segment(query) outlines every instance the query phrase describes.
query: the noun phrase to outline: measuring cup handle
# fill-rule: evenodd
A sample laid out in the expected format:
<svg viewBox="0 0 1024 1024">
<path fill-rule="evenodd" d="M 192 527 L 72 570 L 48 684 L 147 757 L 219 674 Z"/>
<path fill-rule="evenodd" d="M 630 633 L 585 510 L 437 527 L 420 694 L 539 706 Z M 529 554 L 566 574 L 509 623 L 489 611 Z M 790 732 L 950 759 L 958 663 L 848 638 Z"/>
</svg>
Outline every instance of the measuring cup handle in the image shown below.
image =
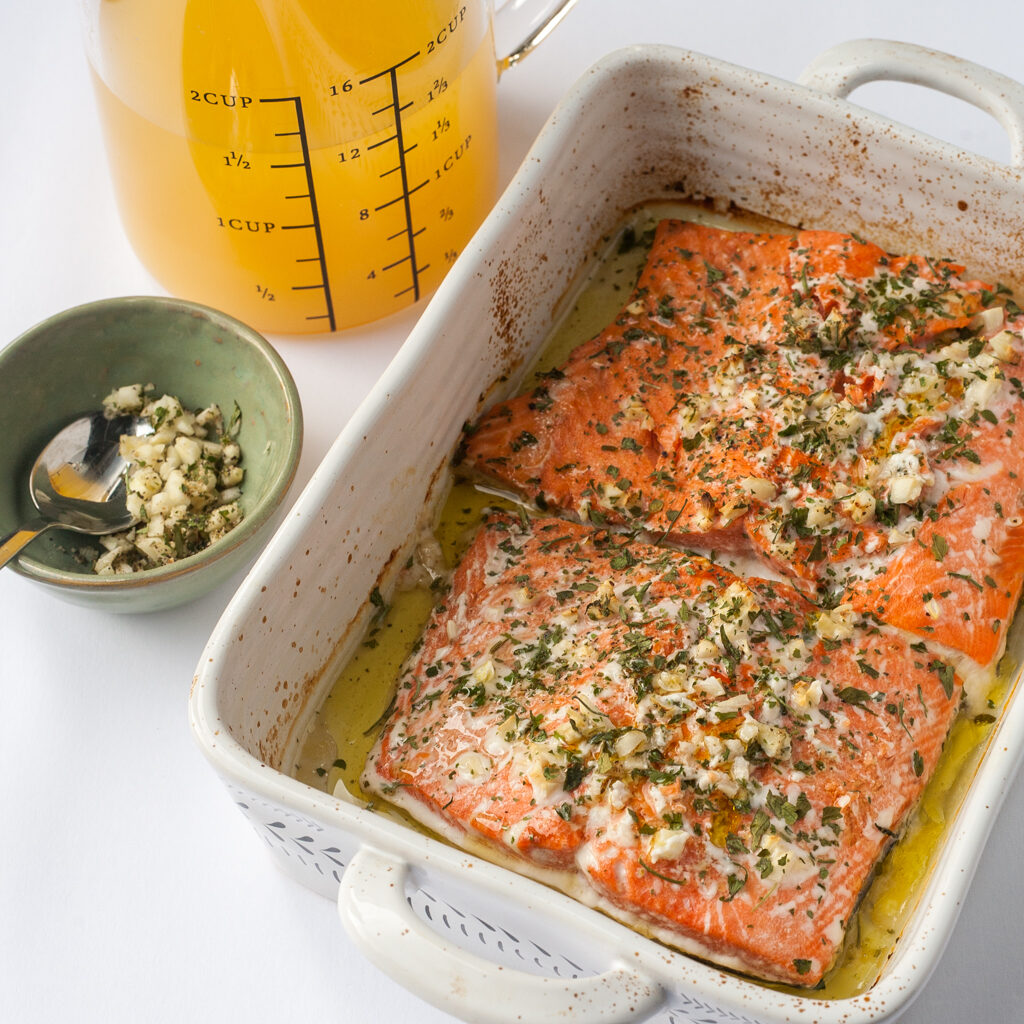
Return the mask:
<svg viewBox="0 0 1024 1024">
<path fill-rule="evenodd" d="M 561 21 L 575 4 L 577 0 L 505 0 L 496 11 L 495 22 L 499 25 L 510 20 L 512 16 L 536 7 L 537 11 L 533 18 L 524 38 L 504 56 L 499 55 L 497 62 L 499 75 L 512 66 L 520 61 L 537 47 Z"/>
</svg>

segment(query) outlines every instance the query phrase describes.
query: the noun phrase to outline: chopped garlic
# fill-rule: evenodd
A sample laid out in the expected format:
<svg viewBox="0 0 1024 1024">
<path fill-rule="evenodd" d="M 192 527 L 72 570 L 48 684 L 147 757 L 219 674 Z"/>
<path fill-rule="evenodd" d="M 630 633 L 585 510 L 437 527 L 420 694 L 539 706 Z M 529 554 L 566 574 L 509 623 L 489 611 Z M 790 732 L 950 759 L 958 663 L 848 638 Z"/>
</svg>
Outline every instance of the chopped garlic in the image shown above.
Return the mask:
<svg viewBox="0 0 1024 1024">
<path fill-rule="evenodd" d="M 774 484 L 763 478 L 749 476 L 741 478 L 738 482 L 740 489 L 746 494 L 763 501 L 772 501 L 777 495 L 777 490 Z"/>
<path fill-rule="evenodd" d="M 146 417 L 155 429 L 149 436 L 122 435 L 119 450 L 130 465 L 126 477 L 128 510 L 139 519 L 138 525 L 102 540 L 105 551 L 92 565 L 97 575 L 124 574 L 171 563 L 200 551 L 225 535 L 244 518 L 238 500 L 244 475 L 239 444 L 228 437 L 220 410 L 215 404 L 195 413 L 187 412 L 179 398 L 167 395 L 151 399 L 152 385 L 133 384 L 116 388 L 103 400 L 103 412 L 109 420 L 125 414 Z"/>
<path fill-rule="evenodd" d="M 970 329 L 986 334 L 1000 330 L 1005 322 L 1005 310 L 998 305 L 981 311 L 973 316 L 969 323 Z"/>
<path fill-rule="evenodd" d="M 758 742 L 765 754 L 770 758 L 776 758 L 784 755 L 789 748 L 789 737 L 785 730 L 777 726 L 762 724 L 759 729 L 758 736 Z"/>
<path fill-rule="evenodd" d="M 615 752 L 619 757 L 625 757 L 642 750 L 646 748 L 647 738 L 641 730 L 629 730 L 618 736 L 614 744 Z"/>
<path fill-rule="evenodd" d="M 826 426 L 830 435 L 835 439 L 839 440 L 850 438 L 860 430 L 864 423 L 864 415 L 847 401 L 843 400 L 836 405 L 831 411 L 826 422 Z"/>
<path fill-rule="evenodd" d="M 849 639 L 854 633 L 854 617 L 855 613 L 852 604 L 844 603 L 830 610 L 823 611 L 816 617 L 814 625 L 816 631 L 821 638 L 827 640 L 842 640 Z"/>
<path fill-rule="evenodd" d="M 876 500 L 873 494 L 868 489 L 859 489 L 838 499 L 842 511 L 855 523 L 863 523 L 874 516 Z"/>
<path fill-rule="evenodd" d="M 493 765 L 490 759 L 477 751 L 469 750 L 460 755 L 455 765 L 456 773 L 461 781 L 471 783 L 479 783 L 488 778 Z"/>
<path fill-rule="evenodd" d="M 653 863 L 663 860 L 676 860 L 682 853 L 689 839 L 689 833 L 679 829 L 659 829 L 650 836 L 648 847 L 648 856 Z"/>
<path fill-rule="evenodd" d="M 1002 330 L 987 341 L 995 355 L 1000 361 L 1013 363 L 1017 362 L 1019 355 L 1017 344 L 1020 340 L 1019 336 L 1008 330 Z"/>
</svg>

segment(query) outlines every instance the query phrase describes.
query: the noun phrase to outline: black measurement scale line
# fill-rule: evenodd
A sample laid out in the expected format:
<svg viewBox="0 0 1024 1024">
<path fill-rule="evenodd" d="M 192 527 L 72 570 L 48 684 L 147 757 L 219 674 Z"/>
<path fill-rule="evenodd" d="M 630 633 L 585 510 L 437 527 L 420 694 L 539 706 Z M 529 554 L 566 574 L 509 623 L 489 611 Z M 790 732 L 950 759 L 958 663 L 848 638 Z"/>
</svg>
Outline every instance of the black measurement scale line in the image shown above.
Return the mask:
<svg viewBox="0 0 1024 1024">
<path fill-rule="evenodd" d="M 404 229 L 403 231 L 397 232 L 387 237 L 389 241 L 399 237 L 404 233 Z M 417 236 L 423 232 L 426 228 L 419 228 L 414 232 L 414 236 Z"/>
<path fill-rule="evenodd" d="M 304 168 L 308 192 L 306 196 L 290 195 L 285 198 L 308 198 L 312 216 L 312 223 L 305 225 L 283 225 L 284 230 L 313 228 L 316 241 L 317 257 L 304 259 L 296 262 L 319 262 L 321 271 L 321 283 L 317 285 L 303 286 L 293 286 L 292 290 L 323 289 L 326 306 L 326 314 L 307 316 L 307 320 L 324 319 L 328 321 L 330 330 L 334 331 L 336 322 L 327 272 L 323 239 L 315 192 L 307 138 L 300 96 L 261 99 L 261 103 L 291 102 L 294 106 L 298 131 L 274 133 L 279 137 L 298 137 L 301 145 L 302 159 L 301 163 L 281 164 L 272 164 L 271 169 L 287 169 Z"/>
<path fill-rule="evenodd" d="M 410 257 L 408 255 L 381 268 L 385 271 L 396 268 L 409 261 Z M 414 286 L 410 286 L 395 293 L 397 298 L 411 291 Z M 392 241 L 406 233 L 401 231 L 388 236 L 387 240 Z M 419 265 L 419 273 L 421 274 L 427 270 L 432 265 L 428 263 Z M 414 237 L 422 233 L 426 229 L 420 228 L 414 232 Z"/>
<path fill-rule="evenodd" d="M 403 202 L 405 198 L 411 196 L 429 183 L 428 180 L 425 180 L 412 188 L 407 188 L 403 189 L 403 194 L 385 202 L 375 207 L 375 211 L 381 211 L 397 203 Z M 385 172 L 389 174 L 394 172 Z"/>
<path fill-rule="evenodd" d="M 382 71 L 361 80 L 360 84 L 366 84 L 387 75 L 390 83 L 392 102 L 373 112 L 374 116 L 389 111 L 393 112 L 395 127 L 394 135 L 373 145 L 377 147 L 392 142 L 396 142 L 398 154 L 398 165 L 379 176 L 384 179 L 388 174 L 399 172 L 401 179 L 401 191 L 398 197 L 375 208 L 379 211 L 397 203 L 403 203 L 406 229 L 395 234 L 389 240 L 405 236 L 407 242 L 408 256 L 382 269 L 386 270 L 408 262 L 412 276 L 410 286 L 395 293 L 396 297 L 411 292 L 417 301 L 421 295 L 420 276 L 426 268 L 418 265 L 415 240 L 419 232 L 414 230 L 412 220 L 411 195 L 428 182 L 424 181 L 413 189 L 409 188 L 407 155 L 415 146 L 405 149 L 402 119 L 402 113 L 413 104 L 409 103 L 403 105 L 399 102 L 397 70 L 420 55 L 418 50 L 405 59 Z"/>
</svg>

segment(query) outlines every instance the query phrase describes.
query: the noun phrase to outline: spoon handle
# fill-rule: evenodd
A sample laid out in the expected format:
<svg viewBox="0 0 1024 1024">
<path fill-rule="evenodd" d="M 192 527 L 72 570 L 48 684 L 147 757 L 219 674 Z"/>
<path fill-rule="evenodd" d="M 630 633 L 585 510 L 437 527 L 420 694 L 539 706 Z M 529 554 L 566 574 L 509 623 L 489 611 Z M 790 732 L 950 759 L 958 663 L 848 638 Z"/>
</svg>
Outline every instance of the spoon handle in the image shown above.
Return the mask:
<svg viewBox="0 0 1024 1024">
<path fill-rule="evenodd" d="M 51 521 L 40 518 L 35 518 L 7 535 L 0 538 L 0 568 L 7 564 L 15 555 L 40 533 L 49 527 L 55 524 Z"/>
</svg>

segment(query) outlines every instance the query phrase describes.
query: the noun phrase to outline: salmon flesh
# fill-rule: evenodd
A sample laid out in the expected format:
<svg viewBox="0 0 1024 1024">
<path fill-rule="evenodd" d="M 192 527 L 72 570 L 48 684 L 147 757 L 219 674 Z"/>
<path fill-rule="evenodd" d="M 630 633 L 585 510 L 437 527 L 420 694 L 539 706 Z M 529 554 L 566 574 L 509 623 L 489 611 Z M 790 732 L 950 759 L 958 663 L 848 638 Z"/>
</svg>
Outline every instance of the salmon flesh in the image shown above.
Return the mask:
<svg viewBox="0 0 1024 1024">
<path fill-rule="evenodd" d="M 1024 448 L 1015 432 L 1024 422 L 1020 363 L 1024 317 L 997 287 L 963 279 L 960 265 L 918 257 L 893 257 L 854 236 L 812 230 L 785 235 L 732 232 L 680 221 L 663 221 L 632 297 L 616 320 L 535 388 L 492 409 L 465 439 L 463 468 L 548 509 L 588 523 L 644 530 L 655 537 L 705 550 L 749 551 L 816 601 L 847 603 L 989 666 L 999 657 L 1024 576 Z"/>
<path fill-rule="evenodd" d="M 960 705 L 966 672 L 991 678 L 1024 580 L 1024 447 L 1014 435 L 1024 416 L 1019 364 L 1024 347 L 1024 317 L 1002 289 L 966 278 L 960 265 L 913 256 L 895 257 L 853 235 L 816 231 L 755 235 L 667 219 L 658 225 L 649 257 L 620 316 L 522 395 L 497 404 L 467 431 L 459 456 L 461 470 L 537 506 L 537 514 L 489 512 L 402 673 L 394 707 L 364 771 L 363 784 L 447 835 L 486 846 L 590 903 L 666 943 L 760 978 L 801 986 L 816 986 L 834 962 L 861 893 L 923 792 Z M 753 572 L 732 571 L 704 555 L 744 555 Z"/>
</svg>

